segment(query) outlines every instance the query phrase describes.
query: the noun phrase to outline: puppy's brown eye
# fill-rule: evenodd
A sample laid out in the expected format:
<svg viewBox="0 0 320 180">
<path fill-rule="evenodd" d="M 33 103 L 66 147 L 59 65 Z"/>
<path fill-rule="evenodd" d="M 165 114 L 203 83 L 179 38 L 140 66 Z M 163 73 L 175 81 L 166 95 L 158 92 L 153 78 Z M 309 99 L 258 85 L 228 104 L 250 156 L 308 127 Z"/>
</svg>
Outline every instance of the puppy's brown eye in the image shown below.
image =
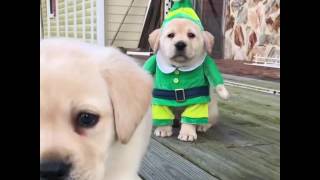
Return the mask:
<svg viewBox="0 0 320 180">
<path fill-rule="evenodd" d="M 195 38 L 195 34 L 193 33 L 189 33 L 187 34 L 189 38 Z"/>
<path fill-rule="evenodd" d="M 81 112 L 78 116 L 76 120 L 77 126 L 83 128 L 89 128 L 93 127 L 97 124 L 99 120 L 99 116 L 91 113 Z"/>
<path fill-rule="evenodd" d="M 172 38 L 176 35 L 173 33 L 171 33 L 167 35 L 168 38 Z"/>
</svg>

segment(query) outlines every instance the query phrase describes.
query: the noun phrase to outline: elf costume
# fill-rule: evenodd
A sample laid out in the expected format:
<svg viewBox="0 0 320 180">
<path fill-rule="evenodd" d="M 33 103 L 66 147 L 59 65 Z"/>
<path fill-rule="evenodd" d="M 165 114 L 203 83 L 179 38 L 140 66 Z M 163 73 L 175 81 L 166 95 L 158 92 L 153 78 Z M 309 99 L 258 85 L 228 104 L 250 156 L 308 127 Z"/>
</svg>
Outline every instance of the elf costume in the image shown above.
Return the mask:
<svg viewBox="0 0 320 180">
<path fill-rule="evenodd" d="M 212 58 L 205 54 L 196 62 L 199 62 L 191 67 L 174 67 L 166 63 L 162 59 L 164 58 L 162 54 L 158 52 L 158 53 L 150 57 L 144 64 L 144 69 L 154 76 L 154 86 L 152 104 L 152 112 L 153 124 L 156 126 L 164 126 L 173 125 L 174 115 L 169 107 L 186 107 L 184 111 L 181 115 L 181 123 L 192 124 L 208 124 L 208 104 L 211 100 L 210 97 L 209 88 L 210 84 L 215 87 L 224 83 L 223 79 L 217 67 Z M 203 31 L 203 27 L 199 18 L 193 9 L 190 0 L 181 0 L 179 1 L 175 1 L 173 6 L 164 20 L 162 28 L 166 26 L 172 19 L 179 18 L 189 19 L 199 26 Z"/>
</svg>

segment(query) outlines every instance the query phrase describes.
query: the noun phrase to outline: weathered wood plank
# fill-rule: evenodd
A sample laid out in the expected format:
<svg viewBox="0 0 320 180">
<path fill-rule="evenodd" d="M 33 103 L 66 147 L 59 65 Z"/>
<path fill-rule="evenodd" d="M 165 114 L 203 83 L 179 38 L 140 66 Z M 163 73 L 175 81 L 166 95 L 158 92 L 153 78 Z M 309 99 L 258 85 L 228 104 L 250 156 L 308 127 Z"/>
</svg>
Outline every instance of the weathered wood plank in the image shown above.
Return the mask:
<svg viewBox="0 0 320 180">
<path fill-rule="evenodd" d="M 148 180 L 194 180 L 198 179 L 205 180 L 218 180 L 214 177 L 183 158 L 170 150 L 153 139 L 152 138 L 146 155 L 142 163 L 139 174 L 143 179 Z"/>
<path fill-rule="evenodd" d="M 219 99 L 220 123 L 206 133 L 198 135 L 198 140 L 194 143 L 187 143 L 177 140 L 178 132 L 176 128 L 173 137 L 167 138 L 161 138 L 153 137 L 159 142 L 178 154 L 204 170 L 220 179 L 226 180 L 259 179 L 280 179 L 280 97 L 259 92 L 228 86 L 228 90 L 231 92 L 232 96 L 229 101 L 223 101 Z M 275 89 L 280 89 L 280 83 L 240 77 L 224 75 L 225 79 L 231 80 L 237 82 Z"/>
<path fill-rule="evenodd" d="M 233 114 L 230 115 L 230 112 L 224 112 L 226 111 L 220 109 L 220 122 L 228 128 L 239 133 L 244 134 L 247 136 L 265 141 L 267 143 L 275 144 L 279 144 L 280 142 L 280 134 L 278 129 L 273 128 L 273 127 L 269 128 L 259 123 L 248 121 L 244 121 L 243 119 L 239 118 L 239 114 L 237 117 L 237 113 Z M 250 118 L 253 119 L 251 116 L 247 115 L 241 115 L 247 117 L 248 120 Z"/>
<path fill-rule="evenodd" d="M 204 134 L 199 134 L 198 139 L 195 143 L 187 143 L 179 141 L 176 137 L 178 132 L 175 132 L 173 137 L 167 138 L 158 138 L 154 137 L 156 140 L 165 145 L 170 149 L 174 151 L 206 171 L 224 180 L 243 179 L 279 179 L 280 170 L 279 166 L 280 162 L 279 149 L 278 145 L 273 144 L 241 132 L 235 130 L 223 125 L 221 122 L 219 125 Z"/>
<path fill-rule="evenodd" d="M 236 119 L 242 119 L 249 122 L 254 122 L 269 128 L 273 128 L 279 131 L 280 127 L 280 97 L 278 96 L 263 93 L 234 87 L 227 87 L 231 94 L 231 98 L 227 101 L 219 100 L 219 109 L 232 116 Z"/>
<path fill-rule="evenodd" d="M 275 96 L 233 87 L 227 89 L 234 95 L 229 101 L 219 101 L 221 115 L 219 124 L 204 134 L 199 134 L 198 139 L 195 143 L 190 143 L 180 142 L 176 137 L 178 133 L 176 129 L 173 137 L 167 138 L 154 138 L 158 141 L 206 171 L 211 174 L 215 175 L 224 180 L 243 179 L 280 179 L 280 135 L 279 131 L 280 113 L 280 100 L 279 96 Z"/>
<path fill-rule="evenodd" d="M 236 160 L 234 161 L 244 167 L 247 166 L 251 168 L 249 164 L 256 167 L 259 166 L 264 170 L 267 168 L 276 173 L 279 173 L 280 158 L 280 154 L 279 141 L 270 141 L 267 139 L 263 139 L 259 137 L 253 135 L 245 131 L 237 130 L 230 126 L 226 125 L 222 122 L 217 126 L 212 129 L 206 133 L 198 135 L 201 137 L 208 143 L 204 145 L 206 148 L 214 150 L 217 153 L 226 154 L 226 156 L 233 156 Z M 257 129 L 253 130 L 255 132 L 262 129 L 258 126 Z M 270 131 L 262 130 L 266 133 L 273 133 Z M 220 149 L 227 150 L 225 151 L 219 152 Z M 219 149 L 215 150 L 218 146 L 220 147 Z"/>
</svg>

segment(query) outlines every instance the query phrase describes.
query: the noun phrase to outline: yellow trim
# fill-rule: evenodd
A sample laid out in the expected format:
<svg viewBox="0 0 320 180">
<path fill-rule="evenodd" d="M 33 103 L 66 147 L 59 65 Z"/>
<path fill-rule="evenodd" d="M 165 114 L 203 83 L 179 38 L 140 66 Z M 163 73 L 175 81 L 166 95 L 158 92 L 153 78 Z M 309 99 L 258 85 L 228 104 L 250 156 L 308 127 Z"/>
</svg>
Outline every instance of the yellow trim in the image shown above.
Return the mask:
<svg viewBox="0 0 320 180">
<path fill-rule="evenodd" d="M 208 103 L 204 103 L 206 104 L 197 104 L 189 106 L 185 109 L 181 116 L 183 117 L 194 118 L 208 118 Z"/>
<path fill-rule="evenodd" d="M 172 11 L 170 11 L 167 15 L 165 19 L 169 19 L 181 13 L 181 14 L 185 14 L 189 16 L 193 19 L 195 20 L 199 20 L 199 18 L 195 12 L 192 8 L 179 8 L 179 9 Z"/>
<path fill-rule="evenodd" d="M 152 105 L 152 119 L 162 120 L 163 119 L 168 120 L 172 120 L 174 119 L 174 115 L 171 110 L 170 110 L 168 106 L 154 105 Z"/>
<path fill-rule="evenodd" d="M 188 106 L 181 115 L 182 117 L 193 118 L 208 118 L 208 103 L 203 103 L 205 104 L 197 104 Z M 152 119 L 159 120 L 173 120 L 175 117 L 171 110 L 168 106 L 156 105 L 152 105 Z"/>
</svg>

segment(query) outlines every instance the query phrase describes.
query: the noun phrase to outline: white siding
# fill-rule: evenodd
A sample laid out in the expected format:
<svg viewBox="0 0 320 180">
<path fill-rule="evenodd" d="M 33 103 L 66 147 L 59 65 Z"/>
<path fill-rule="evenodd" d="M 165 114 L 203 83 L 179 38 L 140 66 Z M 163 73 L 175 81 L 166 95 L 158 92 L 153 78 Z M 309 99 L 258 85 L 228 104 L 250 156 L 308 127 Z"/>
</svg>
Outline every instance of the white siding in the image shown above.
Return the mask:
<svg viewBox="0 0 320 180">
<path fill-rule="evenodd" d="M 96 34 L 97 30 L 96 23 L 96 0 L 56 0 L 57 5 L 56 10 L 57 8 L 57 16 L 53 18 L 48 18 L 47 8 L 50 7 L 46 4 L 50 1 L 46 0 L 41 0 L 41 6 L 42 12 L 41 12 L 43 23 L 43 34 L 44 38 L 55 37 L 65 37 L 83 39 L 88 42 L 96 43 L 97 36 Z"/>
<path fill-rule="evenodd" d="M 40 39 L 43 39 L 43 34 L 42 21 L 42 12 L 41 14 L 42 9 L 41 11 L 42 8 L 40 6 Z"/>
</svg>

